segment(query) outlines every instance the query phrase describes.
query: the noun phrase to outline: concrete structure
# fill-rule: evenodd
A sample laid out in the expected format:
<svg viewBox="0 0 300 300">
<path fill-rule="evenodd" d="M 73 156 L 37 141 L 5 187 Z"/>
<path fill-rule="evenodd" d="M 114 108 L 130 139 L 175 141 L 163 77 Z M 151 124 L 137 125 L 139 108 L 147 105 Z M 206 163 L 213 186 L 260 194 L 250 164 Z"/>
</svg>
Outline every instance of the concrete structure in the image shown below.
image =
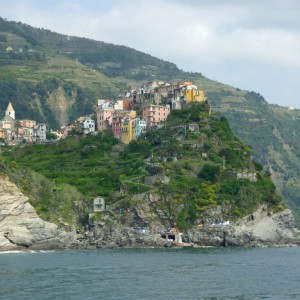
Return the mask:
<svg viewBox="0 0 300 300">
<path fill-rule="evenodd" d="M 79 119 L 78 117 L 76 129 L 79 134 L 88 134 L 95 131 L 95 121 L 90 117 L 80 117 Z"/>
<path fill-rule="evenodd" d="M 46 124 L 42 123 L 37 123 L 35 127 L 33 129 L 33 139 L 32 137 L 33 142 L 46 142 L 46 135 L 47 129 Z"/>
<path fill-rule="evenodd" d="M 199 130 L 199 125 L 196 123 L 190 123 L 192 124 L 188 124 L 188 130 L 194 132 L 198 132 Z"/>
<path fill-rule="evenodd" d="M 133 138 L 136 139 L 142 134 L 146 132 L 147 124 L 145 120 L 141 120 L 138 118 L 137 118 L 133 120 L 134 126 L 133 124 L 134 136 Z"/>
<path fill-rule="evenodd" d="M 93 199 L 93 212 L 100 212 L 104 210 L 105 210 L 105 199 L 102 197 L 97 197 Z"/>
<path fill-rule="evenodd" d="M 32 142 L 33 140 L 33 134 L 34 128 L 28 127 L 24 127 L 22 128 L 23 134 L 22 138 L 26 141 L 28 142 Z M 19 135 L 20 137 L 20 134 Z"/>
<path fill-rule="evenodd" d="M 242 179 L 246 179 L 252 182 L 256 182 L 257 180 L 257 174 L 253 172 L 244 171 L 242 172 L 237 172 L 237 178 L 238 180 Z"/>
</svg>

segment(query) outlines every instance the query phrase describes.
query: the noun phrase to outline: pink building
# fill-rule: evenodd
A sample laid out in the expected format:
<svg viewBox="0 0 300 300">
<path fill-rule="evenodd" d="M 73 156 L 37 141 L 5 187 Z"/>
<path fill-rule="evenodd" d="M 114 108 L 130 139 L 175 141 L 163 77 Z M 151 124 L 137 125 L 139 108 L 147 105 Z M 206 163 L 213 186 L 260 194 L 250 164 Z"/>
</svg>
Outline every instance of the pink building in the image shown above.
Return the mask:
<svg viewBox="0 0 300 300">
<path fill-rule="evenodd" d="M 114 109 L 109 107 L 108 108 L 104 108 L 104 109 L 97 112 L 97 130 L 99 131 L 103 131 L 107 129 L 108 127 L 108 126 L 112 125 L 112 115 L 114 111 Z"/>
<path fill-rule="evenodd" d="M 147 128 L 150 128 L 162 122 L 165 122 L 170 112 L 170 108 L 169 105 L 165 106 L 156 105 L 150 104 L 152 105 L 148 105 L 142 108 L 142 116 L 143 120 L 145 120 L 147 124 Z"/>
<path fill-rule="evenodd" d="M 114 137 L 119 139 L 120 141 L 121 139 L 121 133 L 122 119 L 124 118 L 124 114 L 120 114 L 116 113 L 112 115 L 112 129 Z"/>
<path fill-rule="evenodd" d="M 69 131 L 71 131 L 76 129 L 76 125 L 75 124 L 71 124 L 66 126 L 65 126 L 61 128 L 61 138 L 64 139 L 68 137 Z"/>
</svg>

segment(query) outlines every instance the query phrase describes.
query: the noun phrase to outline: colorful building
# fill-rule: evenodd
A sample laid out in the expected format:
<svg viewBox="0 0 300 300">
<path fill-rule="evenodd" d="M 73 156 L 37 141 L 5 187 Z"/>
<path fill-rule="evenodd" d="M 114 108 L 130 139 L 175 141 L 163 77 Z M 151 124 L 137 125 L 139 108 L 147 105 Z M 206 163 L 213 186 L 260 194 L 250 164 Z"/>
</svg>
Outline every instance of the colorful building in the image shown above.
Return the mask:
<svg viewBox="0 0 300 300">
<path fill-rule="evenodd" d="M 5 139 L 5 130 L 1 129 L 0 130 L 0 137 L 1 139 Z"/>
<path fill-rule="evenodd" d="M 47 129 L 46 124 L 42 123 L 37 123 L 35 127 L 33 129 L 33 141 L 36 142 L 44 142 L 48 139 L 46 139 L 46 135 Z"/>
<path fill-rule="evenodd" d="M 133 123 L 134 125 L 134 119 L 131 118 L 127 116 L 123 118 L 121 122 L 121 141 L 125 144 L 130 144 L 128 143 L 134 139 L 134 128 Z"/>
<path fill-rule="evenodd" d="M 61 128 L 61 138 L 64 139 L 68 137 L 70 131 L 76 131 L 76 124 L 70 124 Z"/>
<path fill-rule="evenodd" d="M 165 106 L 157 105 L 150 104 L 142 108 L 142 119 L 146 121 L 147 127 L 147 129 L 166 121 L 168 114 L 169 116 L 170 111 L 170 107 L 169 105 Z"/>
<path fill-rule="evenodd" d="M 79 127 L 79 133 L 84 134 L 88 134 L 95 131 L 95 121 L 90 117 L 85 117 L 83 121 L 80 122 Z"/>
<path fill-rule="evenodd" d="M 20 120 L 20 123 L 21 127 L 25 127 L 32 128 L 36 125 L 36 121 L 34 120 L 29 120 L 23 119 L 25 120 Z"/>
<path fill-rule="evenodd" d="M 108 127 L 112 125 L 112 115 L 114 111 L 114 109 L 110 107 L 106 108 L 105 108 L 99 111 L 97 111 L 97 130 L 99 131 L 103 131 L 107 129 Z"/>
<path fill-rule="evenodd" d="M 205 98 L 205 94 L 204 90 L 200 90 L 196 88 L 198 87 L 194 85 L 188 85 L 183 91 L 184 100 L 189 103 L 192 102 L 204 102 Z"/>
<path fill-rule="evenodd" d="M 146 132 L 147 125 L 146 121 L 142 120 L 141 120 L 138 118 L 137 118 L 133 120 L 133 123 L 134 137 L 132 138 L 136 139 L 142 134 Z"/>
<path fill-rule="evenodd" d="M 112 129 L 114 137 L 120 140 L 121 140 L 121 129 L 122 119 L 123 119 L 125 114 L 120 112 L 114 112 L 112 118 Z"/>
</svg>

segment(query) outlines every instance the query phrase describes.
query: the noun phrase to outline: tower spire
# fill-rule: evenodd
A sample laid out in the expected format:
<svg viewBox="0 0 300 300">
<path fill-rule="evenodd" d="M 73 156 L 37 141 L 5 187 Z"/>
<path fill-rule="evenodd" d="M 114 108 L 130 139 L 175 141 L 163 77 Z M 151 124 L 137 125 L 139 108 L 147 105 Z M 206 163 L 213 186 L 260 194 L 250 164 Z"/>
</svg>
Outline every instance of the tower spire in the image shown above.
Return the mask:
<svg viewBox="0 0 300 300">
<path fill-rule="evenodd" d="M 5 112 L 5 115 L 8 116 L 13 117 L 11 118 L 15 119 L 15 112 L 11 103 L 10 101 L 8 105 L 8 106 Z"/>
</svg>

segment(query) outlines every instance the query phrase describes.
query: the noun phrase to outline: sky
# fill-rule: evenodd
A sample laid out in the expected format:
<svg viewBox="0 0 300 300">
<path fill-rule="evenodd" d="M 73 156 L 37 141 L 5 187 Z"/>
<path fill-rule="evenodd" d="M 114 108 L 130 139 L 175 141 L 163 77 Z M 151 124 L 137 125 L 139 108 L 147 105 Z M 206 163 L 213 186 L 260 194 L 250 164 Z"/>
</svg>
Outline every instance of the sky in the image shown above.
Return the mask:
<svg viewBox="0 0 300 300">
<path fill-rule="evenodd" d="M 0 0 L 0 16 L 8 20 L 19 21 L 35 27 L 47 29 L 60 33 L 74 36 L 85 37 L 97 40 L 130 47 L 167 61 L 173 62 L 181 69 L 185 71 L 201 72 L 205 77 L 239 88 L 260 93 L 269 103 L 300 108 L 300 0 L 294 0 L 108 0 L 9 0 Z"/>
</svg>

